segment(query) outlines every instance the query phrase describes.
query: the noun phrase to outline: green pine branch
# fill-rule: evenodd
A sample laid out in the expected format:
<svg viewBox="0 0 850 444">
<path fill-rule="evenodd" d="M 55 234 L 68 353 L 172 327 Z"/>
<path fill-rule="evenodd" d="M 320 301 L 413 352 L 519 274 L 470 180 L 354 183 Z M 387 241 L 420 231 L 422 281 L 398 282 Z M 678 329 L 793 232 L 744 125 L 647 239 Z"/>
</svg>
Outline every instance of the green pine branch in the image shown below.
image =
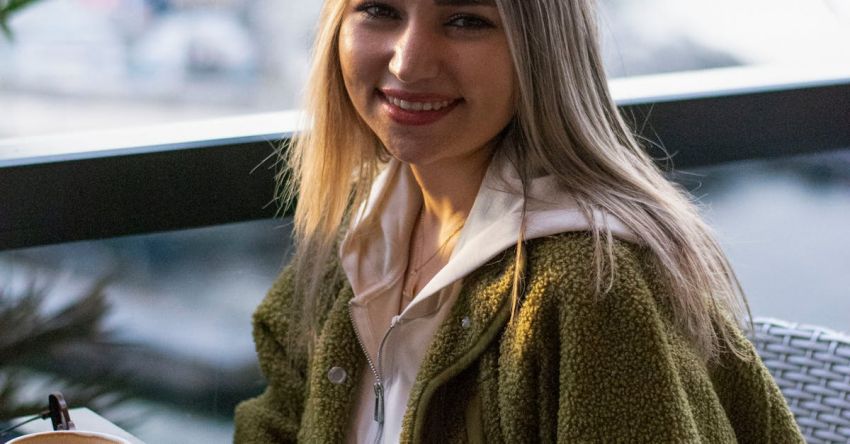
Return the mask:
<svg viewBox="0 0 850 444">
<path fill-rule="evenodd" d="M 110 369 L 105 369 L 102 374 L 93 374 L 83 378 L 69 378 L 64 375 L 49 374 L 47 383 L 37 382 L 47 374 L 32 369 L 40 362 L 57 352 L 80 343 L 114 344 L 111 332 L 103 328 L 103 321 L 110 308 L 104 290 L 107 280 L 101 280 L 60 310 L 48 313 L 43 305 L 49 288 L 32 284 L 18 294 L 10 294 L 9 289 L 0 287 L 0 370 L 0 422 L 14 417 L 34 414 L 46 408 L 47 394 L 58 389 L 62 391 L 72 407 L 85 406 L 98 410 L 106 410 L 129 399 L 131 395 L 116 384 L 117 379 Z M 44 398 L 34 399 L 24 393 L 33 391 L 32 382 L 40 387 L 34 391 L 44 393 Z"/>
<path fill-rule="evenodd" d="M 104 331 L 101 326 L 104 317 L 109 308 L 106 299 L 104 291 L 105 282 L 100 282 L 95 285 L 79 299 L 58 312 L 48 315 L 44 315 L 42 308 L 46 294 L 46 289 L 31 285 L 23 295 L 0 298 L 0 325 L 9 327 L 0 331 L 0 362 L 8 364 L 24 362 L 53 348 L 78 341 L 105 342 L 110 336 L 109 332 Z"/>
<path fill-rule="evenodd" d="M 0 0 L 0 30 L 8 40 L 13 40 L 13 34 L 9 25 L 12 15 L 19 12 L 26 7 L 35 3 L 40 0 Z"/>
</svg>

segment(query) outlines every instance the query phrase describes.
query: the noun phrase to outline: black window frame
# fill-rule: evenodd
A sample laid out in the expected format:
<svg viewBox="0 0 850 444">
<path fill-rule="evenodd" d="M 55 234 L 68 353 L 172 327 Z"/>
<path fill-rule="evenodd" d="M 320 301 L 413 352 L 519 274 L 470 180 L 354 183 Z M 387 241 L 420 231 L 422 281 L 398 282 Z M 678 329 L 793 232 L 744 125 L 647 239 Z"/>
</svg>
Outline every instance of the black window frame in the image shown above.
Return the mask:
<svg viewBox="0 0 850 444">
<path fill-rule="evenodd" d="M 274 217 L 280 210 L 275 200 L 275 153 L 289 141 L 296 128 L 290 126 L 274 131 L 261 131 L 237 137 L 220 137 L 128 147 L 120 146 L 77 154 L 0 160 L 0 250 L 225 224 Z M 639 93 L 616 101 L 641 137 L 664 146 L 672 155 L 672 164 L 678 170 L 751 159 L 764 159 L 850 148 L 850 75 L 815 82 L 799 81 L 726 88 L 695 93 L 682 92 L 662 97 Z M 34 141 L 19 138 L 0 146 L 24 154 L 45 141 L 41 138 Z M 671 84 L 701 75 L 705 72 L 666 75 Z M 628 82 L 640 92 L 640 78 L 613 82 Z M 661 158 L 663 153 L 647 144 L 652 157 Z M 54 144 L 62 141 L 62 135 L 48 138 Z"/>
</svg>

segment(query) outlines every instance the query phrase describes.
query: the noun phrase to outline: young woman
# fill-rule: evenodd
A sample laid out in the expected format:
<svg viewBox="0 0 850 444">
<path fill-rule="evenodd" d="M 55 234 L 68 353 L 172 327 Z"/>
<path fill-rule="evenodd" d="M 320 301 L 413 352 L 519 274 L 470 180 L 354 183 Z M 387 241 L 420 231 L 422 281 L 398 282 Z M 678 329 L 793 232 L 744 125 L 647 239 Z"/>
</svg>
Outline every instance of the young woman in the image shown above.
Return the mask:
<svg viewBox="0 0 850 444">
<path fill-rule="evenodd" d="M 312 129 L 297 136 L 288 155 L 289 198 L 299 197 L 295 219 L 296 255 L 254 315 L 255 342 L 268 387 L 263 396 L 241 403 L 236 412 L 236 442 L 757 442 L 803 442 L 785 401 L 738 326 L 747 305 L 726 259 L 687 195 L 665 180 L 631 134 L 610 97 L 599 55 L 592 0 L 325 0 L 307 106 Z"/>
</svg>

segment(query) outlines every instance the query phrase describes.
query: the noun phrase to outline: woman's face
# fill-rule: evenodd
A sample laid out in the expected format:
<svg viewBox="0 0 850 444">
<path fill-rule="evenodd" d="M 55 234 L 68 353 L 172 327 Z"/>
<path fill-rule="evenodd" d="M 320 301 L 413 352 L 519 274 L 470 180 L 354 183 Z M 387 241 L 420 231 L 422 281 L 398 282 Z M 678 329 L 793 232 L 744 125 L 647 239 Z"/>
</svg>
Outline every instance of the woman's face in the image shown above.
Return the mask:
<svg viewBox="0 0 850 444">
<path fill-rule="evenodd" d="M 510 121 L 514 113 L 515 76 L 506 37 L 494 0 L 384 0 L 378 1 L 348 0 L 339 36 L 339 54 L 345 86 L 356 110 L 393 156 L 403 161 L 422 166 L 446 160 L 460 161 L 475 154 L 490 154 L 491 142 Z"/>
</svg>

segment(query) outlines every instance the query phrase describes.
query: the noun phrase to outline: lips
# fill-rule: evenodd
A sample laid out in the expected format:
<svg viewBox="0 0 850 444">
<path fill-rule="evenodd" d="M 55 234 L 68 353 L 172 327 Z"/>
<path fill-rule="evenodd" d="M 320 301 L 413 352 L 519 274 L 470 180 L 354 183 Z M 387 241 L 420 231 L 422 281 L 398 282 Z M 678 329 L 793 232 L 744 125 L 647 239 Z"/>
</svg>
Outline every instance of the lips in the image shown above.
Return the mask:
<svg viewBox="0 0 850 444">
<path fill-rule="evenodd" d="M 451 112 L 463 99 L 434 94 L 418 94 L 395 90 L 384 89 L 378 91 L 378 96 L 383 100 L 383 107 L 391 119 L 397 123 L 404 125 L 421 126 L 435 123 Z"/>
</svg>

